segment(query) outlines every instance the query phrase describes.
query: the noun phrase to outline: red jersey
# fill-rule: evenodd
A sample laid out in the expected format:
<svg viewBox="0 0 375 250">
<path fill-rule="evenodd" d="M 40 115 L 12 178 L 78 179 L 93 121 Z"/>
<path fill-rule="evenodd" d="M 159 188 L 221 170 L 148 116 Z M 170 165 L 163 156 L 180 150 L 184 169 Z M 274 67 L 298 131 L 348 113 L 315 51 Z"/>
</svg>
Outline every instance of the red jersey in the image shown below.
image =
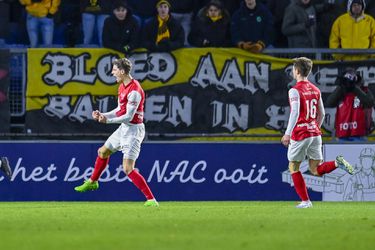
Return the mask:
<svg viewBox="0 0 375 250">
<path fill-rule="evenodd" d="M 296 125 L 292 131 L 291 138 L 296 141 L 299 141 L 309 137 L 317 136 L 321 135 L 320 126 L 318 122 L 317 118 L 320 112 L 319 107 L 319 103 L 321 96 L 320 90 L 315 86 L 311 83 L 307 81 L 301 81 L 296 84 L 293 88 L 298 91 L 299 97 L 300 99 L 299 114 Z"/>
<path fill-rule="evenodd" d="M 129 84 L 125 86 L 123 83 L 119 85 L 118 92 L 118 99 L 119 107 L 120 109 L 116 112 L 116 116 L 118 117 L 123 115 L 126 114 L 127 110 L 127 105 L 129 104 L 134 105 L 138 105 L 138 107 L 134 116 L 130 123 L 135 124 L 139 124 L 143 122 L 144 112 L 144 107 L 145 95 L 143 90 L 138 81 L 134 79 L 133 78 Z M 141 96 L 141 98 L 139 102 L 133 101 L 129 101 L 129 94 L 130 94 L 135 91 Z"/>
<path fill-rule="evenodd" d="M 367 133 L 368 126 L 366 118 L 371 115 L 371 109 L 365 109 L 358 98 L 356 97 L 354 93 L 347 93 L 342 101 L 337 107 L 335 123 L 336 133 L 336 137 L 365 136 Z M 364 91 L 367 92 L 367 89 L 363 88 Z M 369 111 L 370 114 L 365 114 Z"/>
</svg>

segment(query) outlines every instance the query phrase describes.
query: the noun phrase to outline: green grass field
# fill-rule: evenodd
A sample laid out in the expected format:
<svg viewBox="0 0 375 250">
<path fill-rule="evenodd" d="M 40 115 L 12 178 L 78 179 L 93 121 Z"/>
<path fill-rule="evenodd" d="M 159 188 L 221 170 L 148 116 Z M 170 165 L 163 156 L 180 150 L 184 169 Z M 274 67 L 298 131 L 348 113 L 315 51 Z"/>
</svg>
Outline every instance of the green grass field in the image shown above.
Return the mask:
<svg viewBox="0 0 375 250">
<path fill-rule="evenodd" d="M 0 250 L 17 249 L 161 249 L 308 249 L 375 249 L 375 202 L 357 203 L 314 202 L 314 209 L 294 209 L 295 202 L 160 202 L 160 208 L 144 208 L 140 202 L 0 202 Z"/>
</svg>

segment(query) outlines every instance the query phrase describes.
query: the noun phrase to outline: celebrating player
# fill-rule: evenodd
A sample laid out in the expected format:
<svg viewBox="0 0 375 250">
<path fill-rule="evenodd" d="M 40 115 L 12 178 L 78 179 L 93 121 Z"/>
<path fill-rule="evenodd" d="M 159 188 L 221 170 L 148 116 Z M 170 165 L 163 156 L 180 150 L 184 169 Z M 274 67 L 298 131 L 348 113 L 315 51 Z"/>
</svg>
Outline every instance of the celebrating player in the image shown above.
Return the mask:
<svg viewBox="0 0 375 250">
<path fill-rule="evenodd" d="M 288 151 L 289 169 L 291 173 L 295 189 L 302 201 L 296 208 L 311 208 L 312 204 L 309 198 L 303 176 L 299 170 L 301 162 L 306 158 L 309 160 L 309 168 L 311 173 L 315 175 L 321 176 L 334 170 L 338 167 L 353 175 L 353 167 L 341 156 L 337 156 L 335 161 L 323 162 L 322 151 L 322 141 L 320 128 L 323 122 L 325 113 L 321 96 L 320 90 L 307 79 L 312 69 L 312 61 L 304 57 L 293 59 L 293 77 L 297 82 L 295 86 L 289 90 L 288 95 L 291 109 L 287 129 L 281 140 L 282 144 L 288 147 Z"/>
<path fill-rule="evenodd" d="M 74 188 L 78 192 L 83 192 L 91 190 L 95 190 L 99 188 L 98 179 L 106 167 L 109 161 L 109 156 L 114 152 L 122 150 L 123 156 L 123 168 L 125 172 L 135 185 L 145 196 L 147 200 L 144 205 L 157 208 L 158 204 L 144 178 L 135 168 L 135 162 L 139 155 L 142 141 L 145 135 L 145 128 L 143 122 L 144 106 L 145 94 L 138 81 L 132 78 L 130 74 L 132 64 L 126 57 L 113 62 L 112 74 L 115 76 L 116 80 L 120 85 L 118 89 L 118 107 L 110 112 L 102 113 L 97 110 L 93 111 L 92 116 L 97 122 L 110 124 L 117 123 L 121 124 L 117 130 L 109 137 L 102 147 L 99 148 L 94 170 L 90 178 L 81 185 Z"/>
<path fill-rule="evenodd" d="M 10 167 L 9 162 L 7 157 L 1 157 L 0 160 L 0 170 L 4 173 L 7 178 L 11 179 L 12 173 L 12 171 Z"/>
</svg>

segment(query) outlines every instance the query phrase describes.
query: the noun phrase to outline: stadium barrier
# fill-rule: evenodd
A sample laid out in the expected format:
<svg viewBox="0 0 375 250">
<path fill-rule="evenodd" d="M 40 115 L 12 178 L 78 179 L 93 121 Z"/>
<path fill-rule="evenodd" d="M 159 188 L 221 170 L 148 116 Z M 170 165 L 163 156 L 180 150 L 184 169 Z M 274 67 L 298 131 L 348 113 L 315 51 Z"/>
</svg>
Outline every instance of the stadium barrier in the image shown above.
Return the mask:
<svg viewBox="0 0 375 250">
<path fill-rule="evenodd" d="M 158 143 L 144 143 L 141 154 L 136 166 L 145 177 L 157 198 L 161 201 L 243 200 L 275 201 L 282 200 L 297 200 L 290 174 L 287 170 L 286 148 L 280 144 L 228 143 Z M 76 193 L 73 188 L 80 184 L 91 175 L 97 149 L 101 144 L 97 142 L 4 142 L 0 143 L 0 153 L 9 158 L 13 171 L 12 181 L 6 180 L 0 175 L 0 201 L 143 201 L 143 196 L 131 183 L 122 170 L 122 153 L 112 155 L 107 169 L 101 177 L 99 191 L 84 193 Z M 355 175 L 350 176 L 340 168 L 322 177 L 312 176 L 307 169 L 306 163 L 302 165 L 301 170 L 305 178 L 312 200 L 335 201 L 375 201 L 375 179 L 374 170 L 375 144 L 357 144 L 347 145 L 333 144 L 324 146 L 325 159 L 330 160 L 341 154 L 355 166 Z"/>
</svg>

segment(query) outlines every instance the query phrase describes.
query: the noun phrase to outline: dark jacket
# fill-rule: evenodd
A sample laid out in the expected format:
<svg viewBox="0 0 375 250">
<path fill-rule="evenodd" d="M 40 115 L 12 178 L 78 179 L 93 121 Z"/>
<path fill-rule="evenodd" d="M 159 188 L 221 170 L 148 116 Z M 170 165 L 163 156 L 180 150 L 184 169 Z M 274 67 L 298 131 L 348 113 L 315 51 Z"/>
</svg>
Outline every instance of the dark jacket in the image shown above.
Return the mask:
<svg viewBox="0 0 375 250">
<path fill-rule="evenodd" d="M 180 23 L 178 23 L 171 15 L 168 19 L 167 24 L 170 34 L 170 40 L 165 40 L 156 45 L 156 43 L 158 28 L 158 20 L 156 16 L 146 21 L 144 26 L 143 31 L 142 41 L 145 48 L 151 51 L 166 52 L 174 50 L 183 47 L 184 43 L 184 31 Z"/>
<path fill-rule="evenodd" d="M 192 25 L 190 35 L 189 33 L 188 39 L 190 44 L 197 47 L 225 47 L 230 46 L 230 18 L 229 13 L 225 10 L 222 11 L 223 18 L 215 22 L 214 22 L 206 15 L 208 6 L 202 8 L 198 14 Z M 204 40 L 208 40 L 209 44 L 204 45 L 203 42 Z"/>
<path fill-rule="evenodd" d="M 106 19 L 104 24 L 103 31 L 103 46 L 107 48 L 113 49 L 124 53 L 128 52 L 133 49 L 137 48 L 139 43 L 139 39 L 140 27 L 138 22 L 135 17 L 131 13 L 128 9 L 127 17 L 122 21 L 119 20 L 113 15 Z M 128 45 L 128 49 L 123 48 Z"/>
<path fill-rule="evenodd" d="M 240 7 L 233 15 L 231 25 L 231 30 L 232 42 L 235 46 L 241 41 L 249 41 L 254 42 L 261 41 L 267 46 L 273 44 L 273 18 L 271 13 L 267 7 L 263 3 L 257 2 L 255 10 L 250 10 L 243 1 Z"/>
<path fill-rule="evenodd" d="M 313 48 L 317 47 L 317 39 L 316 35 L 317 25 L 316 21 L 317 13 L 321 11 L 322 6 L 314 5 L 310 2 L 310 5 L 303 5 L 300 0 L 295 0 L 286 8 L 282 25 L 282 32 L 288 39 L 288 48 Z M 309 16 L 314 16 L 314 22 L 311 22 L 311 25 L 306 25 L 307 21 L 308 23 Z M 319 9 L 316 8 L 319 7 Z"/>
</svg>

